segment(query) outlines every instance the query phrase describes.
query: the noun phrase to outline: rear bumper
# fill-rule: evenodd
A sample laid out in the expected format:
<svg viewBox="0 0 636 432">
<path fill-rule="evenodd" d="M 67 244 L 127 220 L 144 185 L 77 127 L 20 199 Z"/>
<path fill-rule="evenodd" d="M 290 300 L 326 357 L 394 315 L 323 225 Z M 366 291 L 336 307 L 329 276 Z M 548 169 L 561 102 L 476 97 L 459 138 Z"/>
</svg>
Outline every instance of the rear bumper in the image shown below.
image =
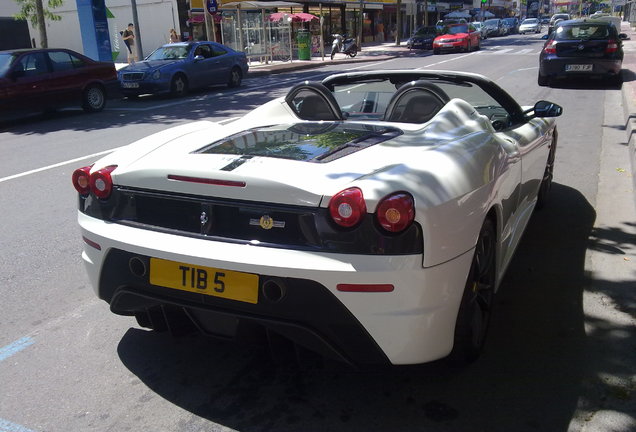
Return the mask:
<svg viewBox="0 0 636 432">
<path fill-rule="evenodd" d="M 422 268 L 422 255 L 380 256 L 322 253 L 216 242 L 155 232 L 106 222 L 79 213 L 79 221 L 84 237 L 101 249 L 86 244 L 82 255 L 90 279 L 99 297 L 108 302 L 115 313 L 126 315 L 144 314 L 168 308 L 188 317 L 203 333 L 240 340 L 246 329 L 260 329 L 261 334 L 273 332 L 317 352 L 354 364 L 418 364 L 445 357 L 452 350 L 455 322 L 472 257 L 472 250 L 448 262 L 429 268 Z M 195 265 L 254 274 L 258 276 L 258 302 L 253 304 L 152 285 L 147 274 L 133 269 L 130 261 L 134 258 L 147 264 L 151 257 Z M 336 285 L 343 284 L 393 284 L 393 292 L 340 292 Z M 277 298 L 266 291 L 271 280 L 282 287 L 283 295 Z"/>
<path fill-rule="evenodd" d="M 543 76 L 557 77 L 570 76 L 615 76 L 620 74 L 622 66 L 622 60 L 616 59 L 599 59 L 577 58 L 561 58 L 554 56 L 544 58 L 540 60 L 539 73 Z M 592 71 L 571 72 L 566 70 L 566 65 L 577 65 L 580 64 L 593 64 Z"/>
</svg>

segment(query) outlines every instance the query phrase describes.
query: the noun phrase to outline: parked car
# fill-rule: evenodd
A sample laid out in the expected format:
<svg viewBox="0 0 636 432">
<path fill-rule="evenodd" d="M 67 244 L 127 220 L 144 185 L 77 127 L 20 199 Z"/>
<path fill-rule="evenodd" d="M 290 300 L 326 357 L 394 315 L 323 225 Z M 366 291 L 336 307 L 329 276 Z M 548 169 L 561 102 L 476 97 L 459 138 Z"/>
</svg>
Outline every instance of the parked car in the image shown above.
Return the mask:
<svg viewBox="0 0 636 432">
<path fill-rule="evenodd" d="M 503 24 L 506 28 L 507 30 L 506 34 L 518 34 L 520 22 L 518 18 L 514 17 L 503 18 Z"/>
<path fill-rule="evenodd" d="M 501 19 L 498 18 L 488 19 L 488 20 L 484 21 L 484 25 L 487 30 L 487 37 L 503 36 L 506 34 L 506 30 Z"/>
<path fill-rule="evenodd" d="M 175 96 L 181 96 L 187 93 L 189 89 L 205 87 L 213 85 L 225 84 L 231 87 L 240 86 L 243 78 L 248 73 L 248 66 L 246 54 L 232 49 L 218 43 L 206 41 L 202 42 L 188 42 L 167 44 L 159 48 L 149 55 L 144 61 L 140 61 L 120 69 L 118 73 L 122 92 L 125 96 L 134 97 L 143 94 L 154 94 L 169 93 Z"/>
<path fill-rule="evenodd" d="M 602 20 L 582 19 L 564 21 L 550 34 L 540 54 L 538 80 L 538 84 L 542 86 L 549 85 L 552 78 L 563 77 L 600 76 L 618 83 L 622 80 L 620 75 L 624 56 L 621 39 L 627 38 L 626 34 L 619 34 L 615 26 L 610 22 Z"/>
<path fill-rule="evenodd" d="M 537 18 L 529 18 L 522 21 L 519 28 L 519 34 L 534 33 L 541 33 L 541 24 Z"/>
<path fill-rule="evenodd" d="M 479 50 L 481 46 L 481 34 L 471 24 L 466 23 L 462 24 L 453 24 L 446 26 L 442 32 L 442 34 L 436 37 L 433 42 L 433 54 L 439 54 L 444 51 L 463 51 L 468 52 L 474 49 Z"/>
<path fill-rule="evenodd" d="M 570 20 L 571 18 L 569 14 L 565 13 L 557 13 L 559 14 L 554 14 L 550 19 L 548 26 L 548 37 L 553 32 L 555 27 L 562 21 Z"/>
<path fill-rule="evenodd" d="M 488 35 L 488 31 L 483 22 L 476 21 L 471 23 L 475 28 L 481 35 L 481 39 L 483 40 L 487 39 Z"/>
<path fill-rule="evenodd" d="M 97 112 L 103 109 L 109 96 L 117 89 L 117 76 L 113 62 L 98 62 L 69 49 L 17 49 L 19 50 L 0 51 L 0 115 L 4 117 L 51 110 L 72 106 L 80 106 L 87 112 Z"/>
<path fill-rule="evenodd" d="M 168 129 L 124 147 L 73 173 L 72 180 L 78 192 L 78 219 L 84 246 L 82 257 L 95 292 L 116 314 L 135 316 L 141 326 L 157 330 L 196 331 L 226 339 L 261 340 L 276 354 L 293 353 L 295 344 L 348 363 L 398 365 L 424 363 L 448 356 L 459 364 L 475 360 L 483 347 L 495 294 L 534 209 L 546 200 L 552 179 L 557 140 L 555 118 L 562 108 L 545 100 L 523 108 L 494 82 L 480 75 L 450 71 L 380 70 L 330 75 L 321 82 L 305 82 L 292 87 L 286 95 L 266 103 L 229 124 L 199 121 Z M 353 112 L 350 107 L 363 107 L 370 99 L 387 108 L 381 112 Z"/>
<path fill-rule="evenodd" d="M 407 47 L 410 49 L 432 49 L 433 41 L 438 34 L 435 26 L 428 26 L 419 28 L 407 42 Z"/>
</svg>

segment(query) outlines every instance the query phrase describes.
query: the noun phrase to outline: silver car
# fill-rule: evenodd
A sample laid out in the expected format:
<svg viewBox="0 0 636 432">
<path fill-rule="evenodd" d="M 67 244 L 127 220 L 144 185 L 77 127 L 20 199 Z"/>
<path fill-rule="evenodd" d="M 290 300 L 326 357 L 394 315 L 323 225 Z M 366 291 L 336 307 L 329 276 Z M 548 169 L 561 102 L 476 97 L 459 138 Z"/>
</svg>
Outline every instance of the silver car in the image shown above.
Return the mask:
<svg viewBox="0 0 636 432">
<path fill-rule="evenodd" d="M 531 32 L 536 33 L 540 33 L 542 29 L 542 26 L 538 18 L 528 18 L 521 22 L 519 29 L 519 34 L 523 34 Z"/>
</svg>

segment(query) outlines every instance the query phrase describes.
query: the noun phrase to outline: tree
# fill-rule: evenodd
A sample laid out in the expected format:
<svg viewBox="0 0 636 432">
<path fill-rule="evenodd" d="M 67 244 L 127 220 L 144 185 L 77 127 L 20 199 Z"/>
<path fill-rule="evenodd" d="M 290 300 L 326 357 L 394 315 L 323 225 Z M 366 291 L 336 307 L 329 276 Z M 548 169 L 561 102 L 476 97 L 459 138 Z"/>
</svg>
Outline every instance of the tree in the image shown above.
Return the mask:
<svg viewBox="0 0 636 432">
<path fill-rule="evenodd" d="M 47 4 L 48 8 L 44 8 L 43 4 L 43 0 L 14 0 L 19 4 L 21 9 L 19 13 L 13 16 L 17 20 L 29 20 L 33 27 L 37 28 L 39 31 L 41 45 L 44 49 L 48 47 L 48 40 L 46 32 L 46 19 L 53 21 L 57 21 L 61 20 L 61 16 L 53 13 L 48 9 L 53 9 L 62 5 L 64 0 L 48 0 Z"/>
</svg>

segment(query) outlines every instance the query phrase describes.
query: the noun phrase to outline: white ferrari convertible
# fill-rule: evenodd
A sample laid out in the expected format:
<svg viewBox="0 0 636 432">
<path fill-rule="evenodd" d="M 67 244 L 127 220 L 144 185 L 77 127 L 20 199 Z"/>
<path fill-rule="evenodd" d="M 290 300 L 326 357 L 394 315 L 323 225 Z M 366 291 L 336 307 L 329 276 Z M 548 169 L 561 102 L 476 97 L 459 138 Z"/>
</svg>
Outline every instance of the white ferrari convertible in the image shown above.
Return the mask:
<svg viewBox="0 0 636 432">
<path fill-rule="evenodd" d="M 271 101 L 226 125 L 202 121 L 179 126 L 140 140 L 74 172 L 72 181 L 80 196 L 78 217 L 84 243 L 83 260 L 96 293 L 117 314 L 135 316 L 139 325 L 159 331 L 195 330 L 223 338 L 267 341 L 275 354 L 306 349 L 352 364 L 417 364 L 447 357 L 460 364 L 475 360 L 483 347 L 495 293 L 534 209 L 544 204 L 551 185 L 557 140 L 555 117 L 561 115 L 561 107 L 545 100 L 524 108 L 493 82 L 480 75 L 445 71 L 376 71 L 331 75 L 321 82 L 297 84 L 286 96 Z"/>
</svg>

